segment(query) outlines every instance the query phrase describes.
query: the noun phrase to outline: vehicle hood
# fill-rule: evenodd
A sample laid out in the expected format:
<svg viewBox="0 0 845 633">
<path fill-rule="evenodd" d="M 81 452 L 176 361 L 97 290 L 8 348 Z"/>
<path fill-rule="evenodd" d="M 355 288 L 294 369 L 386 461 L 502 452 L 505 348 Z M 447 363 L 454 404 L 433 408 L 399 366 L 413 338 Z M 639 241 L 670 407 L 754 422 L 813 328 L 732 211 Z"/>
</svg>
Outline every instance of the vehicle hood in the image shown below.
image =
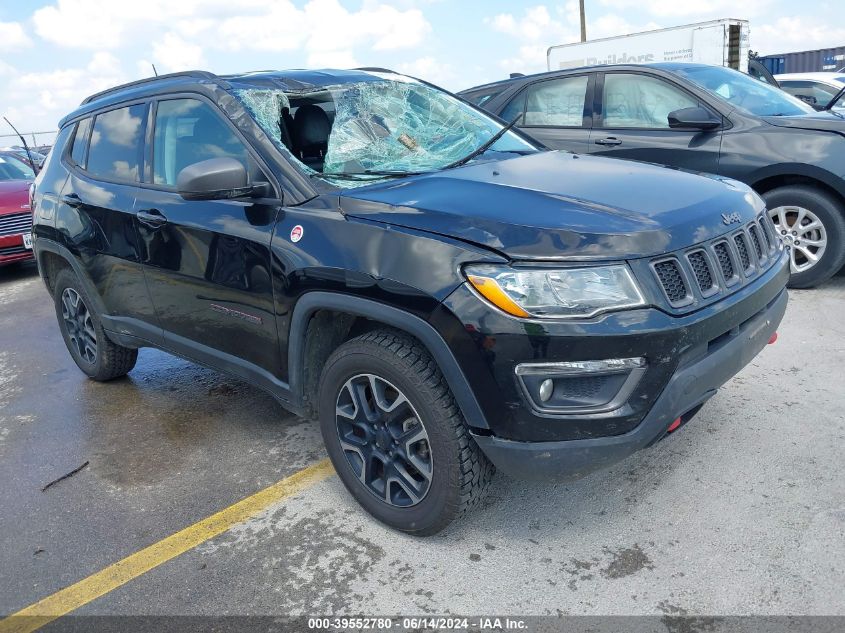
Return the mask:
<svg viewBox="0 0 845 633">
<path fill-rule="evenodd" d="M 9 180 L 7 181 L 0 181 L 0 214 L 9 213 L 17 213 L 29 210 L 29 189 L 30 181 L 26 180 Z"/>
<path fill-rule="evenodd" d="M 725 225 L 722 214 L 738 213 L 743 222 L 752 219 L 762 208 L 762 201 L 747 186 L 736 181 L 643 163 L 554 151 L 489 162 L 342 191 L 340 205 L 345 215 L 441 234 L 488 247 L 515 259 L 629 259 L 674 251 L 712 238 L 739 226 Z"/>
<path fill-rule="evenodd" d="M 837 132 L 841 134 L 845 135 L 845 117 L 831 111 L 821 111 L 816 113 L 796 116 L 770 117 L 764 117 L 765 122 L 778 127 Z"/>
</svg>

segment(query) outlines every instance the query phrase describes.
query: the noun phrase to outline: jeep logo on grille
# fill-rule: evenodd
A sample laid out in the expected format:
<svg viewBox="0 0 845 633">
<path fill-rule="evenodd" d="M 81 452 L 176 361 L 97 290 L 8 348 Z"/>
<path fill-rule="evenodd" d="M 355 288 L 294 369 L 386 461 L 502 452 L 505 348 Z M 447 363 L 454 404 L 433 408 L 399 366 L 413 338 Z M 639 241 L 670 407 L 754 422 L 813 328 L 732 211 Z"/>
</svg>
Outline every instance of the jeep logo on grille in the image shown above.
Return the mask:
<svg viewBox="0 0 845 633">
<path fill-rule="evenodd" d="M 722 220 L 725 225 L 730 225 L 734 223 L 741 223 L 742 219 L 739 213 L 735 212 L 730 214 L 726 213 L 721 213 Z"/>
</svg>

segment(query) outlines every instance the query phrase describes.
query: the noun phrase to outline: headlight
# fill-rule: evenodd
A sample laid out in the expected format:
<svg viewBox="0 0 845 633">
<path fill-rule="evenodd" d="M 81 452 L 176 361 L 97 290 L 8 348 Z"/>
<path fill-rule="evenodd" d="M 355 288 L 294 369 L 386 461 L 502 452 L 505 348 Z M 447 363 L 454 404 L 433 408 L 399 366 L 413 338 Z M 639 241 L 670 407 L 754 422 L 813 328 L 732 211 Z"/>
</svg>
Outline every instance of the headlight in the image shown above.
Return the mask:
<svg viewBox="0 0 845 633">
<path fill-rule="evenodd" d="M 469 282 L 483 297 L 505 312 L 514 316 L 526 318 L 557 318 L 590 317 L 602 312 L 646 305 L 645 301 L 628 267 L 622 264 L 601 266 L 551 269 L 525 269 L 495 265 L 475 265 L 466 267 L 464 271 Z"/>
</svg>

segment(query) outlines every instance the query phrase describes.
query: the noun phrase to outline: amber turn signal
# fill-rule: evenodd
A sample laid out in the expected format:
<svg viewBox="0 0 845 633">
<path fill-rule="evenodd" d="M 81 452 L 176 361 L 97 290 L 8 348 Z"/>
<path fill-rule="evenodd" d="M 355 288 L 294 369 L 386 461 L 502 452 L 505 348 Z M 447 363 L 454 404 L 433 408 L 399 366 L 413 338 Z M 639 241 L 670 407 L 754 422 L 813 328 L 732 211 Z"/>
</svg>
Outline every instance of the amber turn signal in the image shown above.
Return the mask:
<svg viewBox="0 0 845 633">
<path fill-rule="evenodd" d="M 519 317 L 528 317 L 532 316 L 517 304 L 505 293 L 494 279 L 470 274 L 468 279 L 474 288 L 486 299 L 491 303 L 508 314 Z"/>
</svg>

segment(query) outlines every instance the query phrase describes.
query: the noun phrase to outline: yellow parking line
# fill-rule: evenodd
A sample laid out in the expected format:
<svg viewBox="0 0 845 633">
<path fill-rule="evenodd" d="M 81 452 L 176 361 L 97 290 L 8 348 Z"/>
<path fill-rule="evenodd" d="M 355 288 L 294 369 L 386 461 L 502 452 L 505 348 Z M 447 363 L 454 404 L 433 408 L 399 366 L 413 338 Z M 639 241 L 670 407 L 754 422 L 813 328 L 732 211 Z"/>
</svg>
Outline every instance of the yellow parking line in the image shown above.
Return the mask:
<svg viewBox="0 0 845 633">
<path fill-rule="evenodd" d="M 125 584 L 131 580 L 184 553 L 268 508 L 272 504 L 298 493 L 329 477 L 334 471 L 327 458 L 286 478 L 119 561 L 15 613 L 0 621 L 0 633 L 29 633 L 64 615 L 69 613 Z"/>
</svg>

